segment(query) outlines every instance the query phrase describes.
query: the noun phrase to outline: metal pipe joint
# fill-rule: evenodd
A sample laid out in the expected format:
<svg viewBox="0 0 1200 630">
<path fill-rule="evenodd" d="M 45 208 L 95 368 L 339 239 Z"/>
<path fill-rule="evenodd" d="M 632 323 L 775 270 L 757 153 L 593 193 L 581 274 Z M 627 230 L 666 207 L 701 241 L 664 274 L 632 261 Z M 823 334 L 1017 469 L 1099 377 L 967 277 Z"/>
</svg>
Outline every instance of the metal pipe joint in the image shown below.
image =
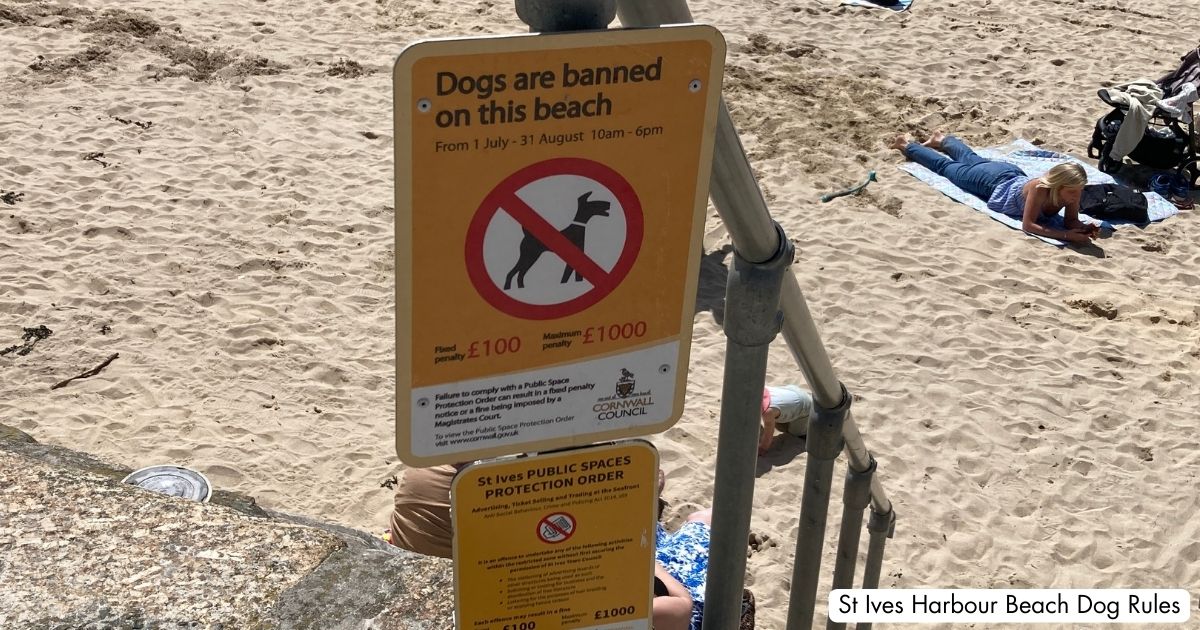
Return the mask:
<svg viewBox="0 0 1200 630">
<path fill-rule="evenodd" d="M 780 288 L 783 276 L 794 259 L 795 248 L 777 222 L 772 222 L 778 236 L 778 246 L 773 256 L 762 262 L 753 262 L 745 259 L 735 247 L 733 264 L 729 274 L 726 295 L 726 315 L 724 323 L 725 334 L 730 341 L 748 347 L 768 344 L 775 339 L 782 327 L 783 316 L 779 306 Z M 770 308 L 744 308 L 745 305 L 766 306 Z"/>
<path fill-rule="evenodd" d="M 849 507 L 858 510 L 865 510 L 871 504 L 871 484 L 873 476 L 877 469 L 877 461 L 871 456 L 868 468 L 862 471 L 855 471 L 852 467 L 848 467 L 843 503 Z"/>
<path fill-rule="evenodd" d="M 841 401 L 836 407 L 828 408 L 821 406 L 819 402 L 814 401 L 816 410 L 816 414 L 810 419 L 806 442 L 806 449 L 811 457 L 826 460 L 835 460 L 844 447 L 843 432 L 843 427 L 852 402 L 852 398 L 844 384 L 839 383 L 841 390 Z"/>
<path fill-rule="evenodd" d="M 886 513 L 877 512 L 872 508 L 867 526 L 868 530 L 876 534 L 885 534 L 887 538 L 893 538 L 896 520 L 896 513 L 894 508 Z"/>
</svg>

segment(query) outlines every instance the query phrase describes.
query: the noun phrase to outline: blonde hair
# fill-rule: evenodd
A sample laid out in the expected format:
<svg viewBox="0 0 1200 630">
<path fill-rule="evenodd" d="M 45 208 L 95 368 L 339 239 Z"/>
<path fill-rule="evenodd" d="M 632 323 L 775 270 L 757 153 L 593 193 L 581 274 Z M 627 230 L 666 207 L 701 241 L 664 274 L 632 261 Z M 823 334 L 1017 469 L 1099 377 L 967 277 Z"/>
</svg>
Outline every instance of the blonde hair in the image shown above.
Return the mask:
<svg viewBox="0 0 1200 630">
<path fill-rule="evenodd" d="M 1051 202 L 1056 206 L 1061 206 L 1060 190 L 1065 187 L 1082 186 L 1087 184 L 1087 174 L 1081 165 L 1071 162 L 1059 164 L 1051 168 L 1038 182 L 1038 187 L 1050 189 L 1051 195 Z"/>
</svg>

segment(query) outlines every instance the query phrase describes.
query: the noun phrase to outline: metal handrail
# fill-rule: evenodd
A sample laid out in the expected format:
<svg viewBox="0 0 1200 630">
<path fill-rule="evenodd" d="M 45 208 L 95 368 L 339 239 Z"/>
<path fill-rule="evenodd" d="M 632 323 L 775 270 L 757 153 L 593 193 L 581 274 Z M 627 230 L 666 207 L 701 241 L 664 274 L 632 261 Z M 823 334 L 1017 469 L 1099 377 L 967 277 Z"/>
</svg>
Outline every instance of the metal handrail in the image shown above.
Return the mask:
<svg viewBox="0 0 1200 630">
<path fill-rule="evenodd" d="M 808 454 L 788 612 L 787 630 L 811 627 L 814 616 L 834 464 L 840 450 L 846 453 L 850 470 L 843 495 L 843 520 L 834 575 L 834 588 L 847 588 L 852 584 L 864 510 L 869 502 L 872 508 L 868 526 L 870 542 L 864 573 L 864 589 L 878 585 L 885 541 L 894 532 L 895 514 L 876 473 L 877 466 L 850 414 L 852 398 L 835 373 L 794 274 L 786 272 L 794 253 L 781 227 L 773 221 L 723 98 L 719 107 L 709 194 L 734 243 L 734 265 L 729 277 L 725 329 L 727 343 L 714 501 L 726 508 L 714 513 L 704 629 L 733 630 L 737 625 L 745 568 L 744 542 L 749 533 L 753 488 L 753 467 L 759 400 L 771 340 L 781 331 L 813 394 L 817 414 L 809 420 L 806 450 Z M 535 31 L 556 31 L 605 28 L 611 19 L 614 0 L 516 0 L 518 15 Z M 623 25 L 649 27 L 693 21 L 685 0 L 616 0 L 617 13 Z M 845 628 L 830 620 L 830 629 Z"/>
<path fill-rule="evenodd" d="M 836 375 L 794 273 L 784 273 L 779 295 L 783 336 L 811 390 L 818 410 L 817 419 L 810 421 L 806 450 L 808 454 L 790 593 L 787 630 L 812 627 L 830 497 L 831 478 L 838 447 L 846 453 L 849 469 L 838 558 L 834 573 L 835 588 L 852 585 L 863 511 L 862 486 L 868 484 L 871 509 L 869 550 L 865 565 L 864 586 L 877 586 L 885 539 L 894 532 L 895 513 L 876 472 L 877 467 L 850 412 L 850 395 Z M 737 257 L 750 263 L 766 263 L 779 254 L 783 236 L 771 216 L 723 98 L 720 103 L 709 195 L 732 240 Z M 623 25 L 644 27 L 693 22 L 686 0 L 618 0 L 618 16 Z M 737 575 L 723 575 L 719 598 L 706 602 L 719 612 L 711 625 L 706 615 L 705 628 L 731 629 L 728 590 L 742 586 L 744 564 L 731 562 L 716 567 L 718 546 L 726 557 L 725 545 L 736 541 L 717 541 L 719 531 L 714 521 L 713 555 L 709 572 L 736 571 Z M 730 492 L 727 486 L 752 491 L 752 486 L 744 487 L 736 474 L 723 479 L 718 475 L 715 493 Z M 723 403 L 721 438 L 725 438 L 727 423 L 737 423 L 739 413 L 727 413 Z M 749 525 L 732 521 L 725 524 L 733 532 L 735 526 Z M 844 624 L 828 621 L 830 629 L 844 628 Z M 727 356 L 726 377 L 730 374 Z M 730 348 L 738 347 L 729 339 Z"/>
<path fill-rule="evenodd" d="M 714 148 L 713 172 L 710 181 L 710 197 L 738 252 L 749 262 L 762 262 L 770 259 L 779 249 L 778 234 L 774 227 L 770 214 L 725 103 L 722 97 Z M 831 409 L 840 405 L 842 390 L 794 273 L 785 275 L 780 302 L 784 317 L 782 334 L 819 406 Z M 618 0 L 617 15 L 623 25 L 641 27 L 693 22 L 686 0 Z M 851 469 L 863 473 L 871 467 L 872 458 L 852 417 L 848 413 L 843 430 L 844 447 Z M 872 510 L 886 514 L 892 512 L 892 506 L 877 476 L 872 480 L 871 493 Z"/>
</svg>

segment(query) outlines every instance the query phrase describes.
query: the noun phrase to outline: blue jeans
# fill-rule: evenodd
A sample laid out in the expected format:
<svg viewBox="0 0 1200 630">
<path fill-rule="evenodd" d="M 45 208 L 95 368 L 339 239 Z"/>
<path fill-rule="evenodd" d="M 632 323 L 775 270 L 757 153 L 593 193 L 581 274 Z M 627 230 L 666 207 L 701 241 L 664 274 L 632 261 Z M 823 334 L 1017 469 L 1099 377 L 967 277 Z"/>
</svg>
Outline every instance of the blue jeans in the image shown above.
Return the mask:
<svg viewBox="0 0 1200 630">
<path fill-rule="evenodd" d="M 945 154 L 911 141 L 904 149 L 905 156 L 949 180 L 959 188 L 987 201 L 996 187 L 1016 176 L 1023 176 L 1024 172 L 1017 166 L 1003 162 L 990 160 L 980 157 L 963 142 L 952 136 L 946 136 L 941 146 Z"/>
</svg>

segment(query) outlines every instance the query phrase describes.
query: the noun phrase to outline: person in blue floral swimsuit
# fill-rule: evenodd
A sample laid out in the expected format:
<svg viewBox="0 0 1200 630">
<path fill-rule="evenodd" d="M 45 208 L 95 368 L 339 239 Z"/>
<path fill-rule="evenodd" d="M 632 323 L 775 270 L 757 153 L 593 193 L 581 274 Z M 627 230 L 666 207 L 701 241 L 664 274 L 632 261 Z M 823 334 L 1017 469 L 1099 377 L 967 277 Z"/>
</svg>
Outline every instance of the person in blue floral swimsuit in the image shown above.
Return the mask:
<svg viewBox="0 0 1200 630">
<path fill-rule="evenodd" d="M 691 514 L 682 526 L 674 533 L 669 532 L 659 523 L 657 533 L 656 560 L 666 571 L 687 589 L 692 598 L 692 612 L 689 630 L 700 630 L 703 612 L 710 543 L 711 508 Z"/>
</svg>

